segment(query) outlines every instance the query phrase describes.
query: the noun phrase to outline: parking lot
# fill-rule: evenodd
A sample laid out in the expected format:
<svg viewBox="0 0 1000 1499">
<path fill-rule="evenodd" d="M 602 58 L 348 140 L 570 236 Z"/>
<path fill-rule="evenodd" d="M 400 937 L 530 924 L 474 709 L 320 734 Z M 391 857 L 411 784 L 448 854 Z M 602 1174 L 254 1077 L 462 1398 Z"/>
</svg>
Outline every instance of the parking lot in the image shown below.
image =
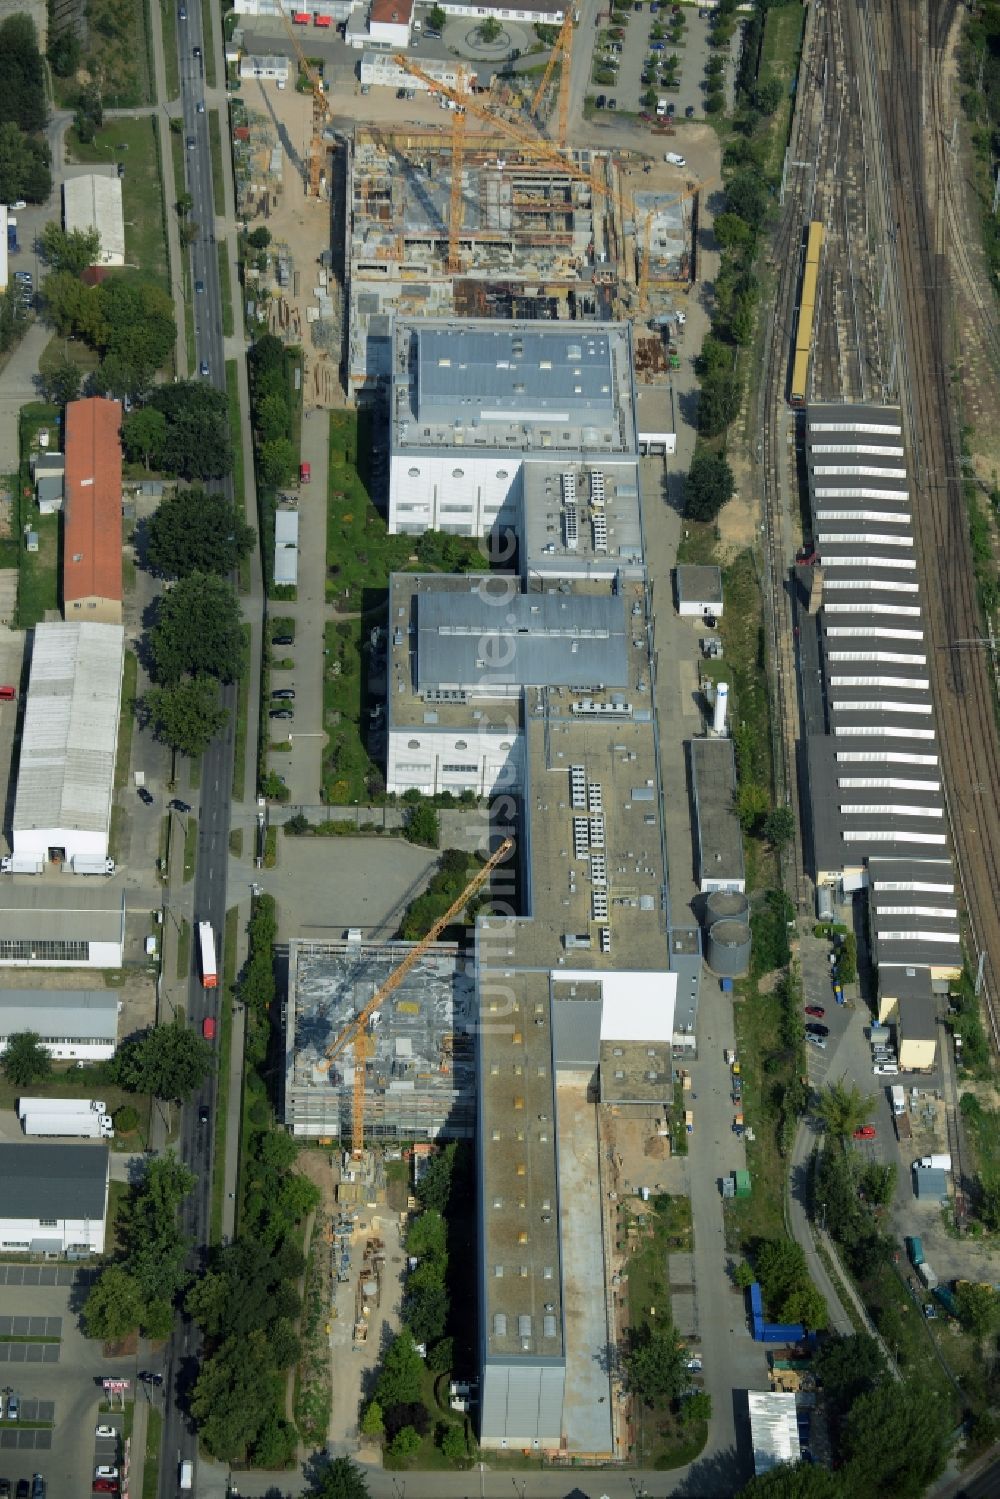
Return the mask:
<svg viewBox="0 0 1000 1499">
<path fill-rule="evenodd" d="M 591 93 L 598 109 L 603 96 L 606 106 L 633 113 L 655 115 L 657 100 L 673 103 L 676 119 L 701 119 L 705 117 L 706 67 L 714 52 L 709 45 L 710 23 L 706 13 L 693 6 L 661 6 L 654 4 L 637 3 L 631 12 L 618 14 L 624 25 L 609 26 L 605 12 L 595 39 Z M 727 52 L 725 80 L 728 94 L 732 86 L 733 61 Z M 684 23 L 676 32 L 671 27 L 678 19 Z M 602 70 L 602 66 L 611 69 L 613 80 Z"/>
</svg>

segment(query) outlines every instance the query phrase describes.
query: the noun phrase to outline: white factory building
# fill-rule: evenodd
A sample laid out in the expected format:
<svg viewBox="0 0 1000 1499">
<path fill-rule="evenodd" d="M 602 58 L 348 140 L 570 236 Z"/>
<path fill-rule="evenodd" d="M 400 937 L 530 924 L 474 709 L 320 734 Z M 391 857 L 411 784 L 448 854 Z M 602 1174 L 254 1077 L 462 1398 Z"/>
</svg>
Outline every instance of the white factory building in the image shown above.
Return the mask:
<svg viewBox="0 0 1000 1499">
<path fill-rule="evenodd" d="M 13 822 L 13 866 L 16 872 L 39 872 L 50 861 L 80 873 L 94 873 L 107 860 L 124 660 L 124 630 L 119 624 L 53 622 L 35 627 L 18 770 Z"/>
<path fill-rule="evenodd" d="M 0 1144 L 0 1252 L 83 1258 L 104 1253 L 109 1176 L 109 1150 L 106 1144 L 56 1145 Z"/>
<path fill-rule="evenodd" d="M 69 177 L 63 184 L 63 212 L 64 226 L 67 232 L 95 229 L 100 233 L 100 252 L 94 264 L 109 267 L 119 267 L 125 265 L 125 241 L 121 179 L 109 168 L 109 174 L 89 173 Z"/>
<path fill-rule="evenodd" d="M 51 877 L 44 880 L 16 877 L 5 879 L 0 896 L 0 967 L 34 967 L 120 969 L 123 964 L 125 940 L 126 902 L 123 889 L 112 881 Z"/>
<path fill-rule="evenodd" d="M 633 483 L 638 444 L 631 336 L 628 324 L 593 323 L 561 325 L 488 319 L 398 319 L 393 332 L 390 417 L 389 532 L 418 535 L 430 528 L 467 536 L 485 536 L 525 522 L 523 469 L 535 462 L 558 465 L 569 474 L 599 464 L 605 485 L 613 482 L 618 470 Z M 574 549 L 573 513 L 564 509 L 561 532 L 550 539 Z"/>
<path fill-rule="evenodd" d="M 0 1054 L 6 1050 L 11 1037 L 29 1031 L 38 1035 L 40 1043 L 55 1061 L 93 1062 L 111 1059 L 116 1051 L 120 1002 L 115 989 L 75 990 L 0 989 Z"/>
</svg>

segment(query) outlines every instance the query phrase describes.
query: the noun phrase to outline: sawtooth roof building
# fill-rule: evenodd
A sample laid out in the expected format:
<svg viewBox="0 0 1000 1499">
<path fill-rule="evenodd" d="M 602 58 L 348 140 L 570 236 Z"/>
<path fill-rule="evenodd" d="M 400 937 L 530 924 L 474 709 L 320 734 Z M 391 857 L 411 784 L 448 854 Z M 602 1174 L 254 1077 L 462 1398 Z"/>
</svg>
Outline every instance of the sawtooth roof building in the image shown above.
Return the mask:
<svg viewBox="0 0 1000 1499">
<path fill-rule="evenodd" d="M 50 860 L 65 867 L 92 866 L 107 859 L 124 660 L 124 630 L 119 624 L 53 622 L 35 626 L 18 769 L 13 822 L 13 854 L 16 861 L 34 862 L 39 870 Z"/>
</svg>

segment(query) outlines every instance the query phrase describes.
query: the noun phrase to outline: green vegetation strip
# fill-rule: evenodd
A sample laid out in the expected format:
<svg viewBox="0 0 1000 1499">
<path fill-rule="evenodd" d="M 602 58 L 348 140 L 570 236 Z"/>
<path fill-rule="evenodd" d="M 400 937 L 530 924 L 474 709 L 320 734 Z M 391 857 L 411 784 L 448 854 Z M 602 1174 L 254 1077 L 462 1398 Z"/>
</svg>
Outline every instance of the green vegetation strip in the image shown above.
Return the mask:
<svg viewBox="0 0 1000 1499">
<path fill-rule="evenodd" d="M 247 512 L 245 488 L 245 476 L 237 361 L 231 359 L 226 361 L 226 384 L 230 416 L 230 425 L 233 441 L 233 466 L 232 477 L 235 502 L 238 508 L 251 525 L 256 523 L 256 516 L 248 517 Z M 239 573 L 239 588 L 241 593 L 249 593 L 251 585 L 251 557 L 243 557 L 240 562 Z"/>
<path fill-rule="evenodd" d="M 143 1471 L 142 1499 L 157 1499 L 159 1491 L 159 1458 L 162 1435 L 163 1416 L 151 1403 L 147 1410 L 146 1446 Z"/>
<path fill-rule="evenodd" d="M 251 654 L 251 630 L 249 625 L 242 625 L 243 647 L 243 667 L 237 682 L 237 709 L 236 716 L 233 779 L 233 800 L 242 802 L 245 791 L 245 770 L 249 699 L 249 665 Z"/>
<path fill-rule="evenodd" d="M 177 39 L 177 6 L 174 0 L 159 0 L 160 8 L 164 66 L 167 100 L 162 102 L 168 102 L 177 98 L 179 94 L 179 77 Z"/>
<path fill-rule="evenodd" d="M 214 205 L 216 215 L 221 218 L 225 215 L 225 186 L 223 172 L 222 139 L 219 110 L 214 109 L 209 112 L 209 129 Z M 205 12 L 210 9 L 206 5 Z"/>
<path fill-rule="evenodd" d="M 212 26 L 212 11 L 211 4 L 202 4 L 203 46 L 203 52 L 205 83 L 208 88 L 214 88 L 216 81 L 215 47 L 216 41 Z"/>
<path fill-rule="evenodd" d="M 198 820 L 195 816 L 189 816 L 186 820 L 184 835 L 183 868 L 183 883 L 188 883 L 193 879 L 196 865 L 198 834 L 199 829 Z"/>
<path fill-rule="evenodd" d="M 234 334 L 234 323 L 230 269 L 227 241 L 223 238 L 218 241 L 217 248 L 221 299 L 222 303 L 222 323 L 224 336 L 229 337 Z M 238 426 L 233 429 L 234 448 L 240 444 L 240 430 Z"/>
<path fill-rule="evenodd" d="M 191 926 L 187 918 L 181 918 L 177 939 L 177 953 L 176 974 L 177 980 L 183 980 L 189 975 L 191 956 Z"/>
<path fill-rule="evenodd" d="M 216 1244 L 221 1241 L 223 1208 L 225 1199 L 225 1169 L 231 1051 L 233 1035 L 233 1002 L 236 984 L 236 967 L 239 920 L 239 909 L 234 906 L 227 910 L 223 941 L 223 985 L 218 1038 L 218 1082 L 214 1131 L 213 1173 L 210 1230 L 210 1242 Z"/>
<path fill-rule="evenodd" d="M 72 129 L 67 133 L 67 156 L 73 163 L 122 163 L 125 168 L 123 184 L 123 209 L 125 224 L 125 247 L 127 264 L 158 280 L 165 287 L 169 287 L 165 218 L 165 181 L 161 182 L 161 169 L 157 125 L 155 118 L 116 118 L 104 124 L 89 144 L 80 143 Z M 105 107 L 111 103 L 105 95 Z"/>
</svg>

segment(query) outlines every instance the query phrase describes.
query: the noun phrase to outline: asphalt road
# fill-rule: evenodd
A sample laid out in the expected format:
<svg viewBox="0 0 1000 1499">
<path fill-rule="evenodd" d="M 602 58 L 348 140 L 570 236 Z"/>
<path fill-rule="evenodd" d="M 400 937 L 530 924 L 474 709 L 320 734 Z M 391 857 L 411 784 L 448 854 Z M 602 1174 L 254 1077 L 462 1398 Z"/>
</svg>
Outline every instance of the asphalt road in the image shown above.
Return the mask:
<svg viewBox="0 0 1000 1499">
<path fill-rule="evenodd" d="M 190 218 L 201 227 L 185 269 L 185 285 L 195 303 L 196 357 L 199 370 L 207 367 L 206 382 L 225 392 L 225 367 L 208 113 L 197 112 L 205 92 L 204 58 L 194 56 L 194 47 L 203 47 L 202 0 L 186 0 L 187 20 L 176 22 L 184 141 L 194 140 L 194 147 L 185 150 L 185 177 L 193 203 Z M 202 760 L 199 836 L 194 895 L 194 922 L 209 921 L 215 931 L 219 973 L 223 971 L 222 941 L 227 903 L 227 870 L 237 691 L 233 685 L 222 691 L 229 717 L 224 732 L 210 745 Z M 199 1267 L 209 1236 L 214 1122 L 217 1099 L 217 1078 L 215 1072 L 183 1111 L 177 1154 L 196 1174 L 197 1184 L 182 1208 L 181 1229 L 192 1242 L 192 1268 Z M 196 1327 L 180 1316 L 164 1356 L 165 1388 L 172 1395 L 166 1406 L 158 1490 L 160 1499 L 175 1499 L 179 1463 L 186 1458 L 197 1463 L 197 1439 L 193 1428 L 178 1405 L 178 1396 L 186 1397 L 197 1368 L 200 1336 Z M 202 987 L 198 963 L 197 942 L 193 942 L 188 994 L 188 1019 L 199 1026 L 206 1015 L 217 1015 L 218 999 Z M 198 1122 L 201 1107 L 209 1109 L 208 1123 Z M 231 479 L 223 486 L 232 497 Z M 195 283 L 203 284 L 203 292 L 194 291 Z"/>
</svg>

